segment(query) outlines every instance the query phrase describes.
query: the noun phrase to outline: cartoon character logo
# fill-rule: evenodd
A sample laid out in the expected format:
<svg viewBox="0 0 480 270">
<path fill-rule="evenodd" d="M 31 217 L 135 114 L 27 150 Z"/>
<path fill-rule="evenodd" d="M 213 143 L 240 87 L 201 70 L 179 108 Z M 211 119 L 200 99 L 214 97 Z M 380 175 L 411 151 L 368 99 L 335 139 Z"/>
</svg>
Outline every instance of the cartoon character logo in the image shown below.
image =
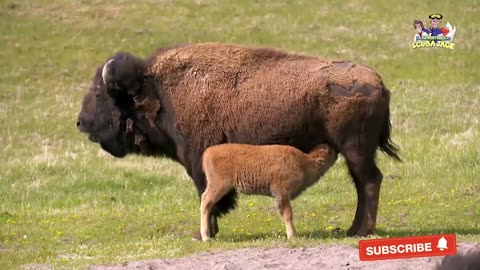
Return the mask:
<svg viewBox="0 0 480 270">
<path fill-rule="evenodd" d="M 413 26 L 415 30 L 414 41 L 411 48 L 432 47 L 437 47 L 453 49 L 455 44 L 452 42 L 456 31 L 456 27 L 451 25 L 447 20 L 445 27 L 441 27 L 441 22 L 444 17 L 440 14 L 431 14 L 427 17 L 431 20 L 430 21 L 431 26 L 428 28 L 425 27 L 425 20 L 421 20 L 417 19 L 413 21 Z"/>
<path fill-rule="evenodd" d="M 422 40 L 422 36 L 423 37 L 429 36 L 430 32 L 429 30 L 424 28 L 424 22 L 420 20 L 414 20 L 414 24 L 413 24 L 416 31 L 416 33 L 414 37 L 414 42 L 420 40 Z"/>
<path fill-rule="evenodd" d="M 451 26 L 449 22 L 447 21 L 446 27 L 442 27 L 440 26 L 443 16 L 440 14 L 432 14 L 428 16 L 431 21 L 431 29 L 430 27 L 431 36 L 443 36 L 448 38 L 446 39 L 450 41 L 452 40 L 456 30 L 456 28 Z"/>
</svg>

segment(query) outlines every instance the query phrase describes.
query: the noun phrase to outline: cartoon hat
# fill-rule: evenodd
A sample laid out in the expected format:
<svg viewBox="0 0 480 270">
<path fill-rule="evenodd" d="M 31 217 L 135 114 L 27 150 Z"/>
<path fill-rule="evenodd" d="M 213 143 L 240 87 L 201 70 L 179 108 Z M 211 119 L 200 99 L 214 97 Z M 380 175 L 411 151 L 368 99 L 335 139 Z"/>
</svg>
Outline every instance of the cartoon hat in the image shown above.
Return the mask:
<svg viewBox="0 0 480 270">
<path fill-rule="evenodd" d="M 440 14 L 431 14 L 430 16 L 429 14 L 429 19 L 441 19 L 444 17 Z"/>
</svg>

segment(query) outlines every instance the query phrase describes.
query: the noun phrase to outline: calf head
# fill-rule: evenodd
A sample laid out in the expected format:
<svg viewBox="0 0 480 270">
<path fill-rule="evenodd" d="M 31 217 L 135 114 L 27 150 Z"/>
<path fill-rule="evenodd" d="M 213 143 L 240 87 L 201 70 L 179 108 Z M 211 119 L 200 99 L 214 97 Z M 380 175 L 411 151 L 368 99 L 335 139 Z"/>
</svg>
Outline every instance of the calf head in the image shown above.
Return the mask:
<svg viewBox="0 0 480 270">
<path fill-rule="evenodd" d="M 309 152 L 310 157 L 314 158 L 316 160 L 315 164 L 317 168 L 326 167 L 326 170 L 327 169 L 333 165 L 337 159 L 338 155 L 338 154 L 330 145 L 326 144 L 320 144 L 316 146 Z"/>
<path fill-rule="evenodd" d="M 101 67 L 97 68 L 93 81 L 88 92 L 84 98 L 80 112 L 78 116 L 77 126 L 80 131 L 89 134 L 88 138 L 92 141 L 98 143 L 104 150 L 117 157 L 122 157 L 130 153 L 139 153 L 141 150 L 132 131 L 134 128 L 132 124 L 137 119 L 134 111 L 135 103 L 134 99 L 137 94 L 141 92 L 144 84 L 144 75 L 146 71 L 144 61 L 126 53 L 121 52 L 116 54 L 107 61 Z"/>
</svg>

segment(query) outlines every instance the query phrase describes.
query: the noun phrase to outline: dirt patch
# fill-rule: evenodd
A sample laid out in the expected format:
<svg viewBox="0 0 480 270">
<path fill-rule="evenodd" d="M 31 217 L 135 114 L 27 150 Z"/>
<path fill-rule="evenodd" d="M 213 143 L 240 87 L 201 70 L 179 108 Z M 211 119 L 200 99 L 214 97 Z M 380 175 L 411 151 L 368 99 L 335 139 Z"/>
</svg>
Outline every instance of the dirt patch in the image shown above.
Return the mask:
<svg viewBox="0 0 480 270">
<path fill-rule="evenodd" d="M 45 264 L 38 264 L 32 263 L 34 264 L 27 264 L 20 267 L 20 269 L 25 270 L 50 270 L 53 268 L 49 265 Z"/>
<path fill-rule="evenodd" d="M 91 266 L 89 270 L 131 270 L 146 269 L 151 270 L 162 269 L 186 269 L 203 270 L 220 269 L 224 270 L 255 269 L 331 269 L 354 270 L 374 269 L 377 270 L 395 270 L 403 269 L 408 270 L 423 269 L 433 269 L 437 263 L 441 261 L 443 257 L 431 257 L 408 259 L 373 261 L 365 262 L 359 260 L 358 249 L 353 247 L 340 245 L 322 245 L 312 248 L 293 248 L 295 249 L 283 248 L 266 249 L 258 248 L 248 248 L 218 252 L 199 253 L 188 257 L 178 259 L 156 260 L 149 260 L 133 262 L 120 266 Z M 475 244 L 459 243 L 457 246 L 457 253 L 464 254 L 475 246 Z"/>
</svg>

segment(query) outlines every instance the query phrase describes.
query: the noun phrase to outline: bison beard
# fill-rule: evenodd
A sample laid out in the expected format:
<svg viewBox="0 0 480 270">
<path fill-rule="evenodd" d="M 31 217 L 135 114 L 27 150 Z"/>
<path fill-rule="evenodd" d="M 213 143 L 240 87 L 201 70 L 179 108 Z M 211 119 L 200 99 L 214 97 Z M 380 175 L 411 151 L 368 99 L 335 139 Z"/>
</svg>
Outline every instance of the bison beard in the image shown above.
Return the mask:
<svg viewBox="0 0 480 270">
<path fill-rule="evenodd" d="M 160 49 L 149 59 L 142 60 L 127 53 L 117 53 L 97 69 L 90 91 L 85 97 L 77 124 L 80 130 L 98 139 L 103 148 L 111 153 L 132 153 L 169 157 L 182 164 L 194 181 L 200 197 L 205 189 L 205 176 L 202 170 L 201 159 L 204 150 L 210 146 L 223 143 L 239 143 L 259 145 L 272 144 L 291 145 L 307 153 L 318 144 L 327 143 L 344 156 L 356 188 L 358 201 L 354 221 L 346 234 L 364 236 L 374 232 L 382 175 L 374 162 L 377 148 L 399 161 L 397 149 L 390 139 L 389 93 L 378 74 L 370 68 L 345 61 L 326 60 L 313 57 L 290 54 L 270 49 L 213 43 L 204 43 Z M 211 221 L 214 235 L 218 230 L 217 218 L 234 208 L 236 194 L 233 190 L 220 200 L 212 211 Z"/>
</svg>

